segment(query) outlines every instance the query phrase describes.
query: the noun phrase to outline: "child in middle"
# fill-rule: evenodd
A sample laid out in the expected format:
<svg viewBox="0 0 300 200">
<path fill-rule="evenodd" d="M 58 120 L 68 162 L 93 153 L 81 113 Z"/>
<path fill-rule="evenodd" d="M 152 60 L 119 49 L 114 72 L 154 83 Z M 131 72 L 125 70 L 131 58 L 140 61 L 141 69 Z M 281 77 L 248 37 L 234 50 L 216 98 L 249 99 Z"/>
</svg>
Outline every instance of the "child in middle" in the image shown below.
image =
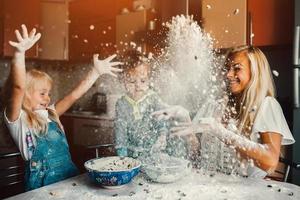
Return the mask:
<svg viewBox="0 0 300 200">
<path fill-rule="evenodd" d="M 161 121 L 152 116 L 151 113 L 160 109 L 168 107 L 160 98 L 157 93 L 150 88 L 150 61 L 143 54 L 136 50 L 130 50 L 125 53 L 125 57 L 122 80 L 124 81 L 125 88 L 127 93 L 119 99 L 116 103 L 115 137 L 117 156 L 127 156 L 135 158 L 147 157 L 152 153 L 162 151 L 171 155 L 179 157 L 187 157 L 188 151 L 187 142 L 181 138 L 169 138 L 168 132 L 170 123 L 167 121 Z"/>
</svg>

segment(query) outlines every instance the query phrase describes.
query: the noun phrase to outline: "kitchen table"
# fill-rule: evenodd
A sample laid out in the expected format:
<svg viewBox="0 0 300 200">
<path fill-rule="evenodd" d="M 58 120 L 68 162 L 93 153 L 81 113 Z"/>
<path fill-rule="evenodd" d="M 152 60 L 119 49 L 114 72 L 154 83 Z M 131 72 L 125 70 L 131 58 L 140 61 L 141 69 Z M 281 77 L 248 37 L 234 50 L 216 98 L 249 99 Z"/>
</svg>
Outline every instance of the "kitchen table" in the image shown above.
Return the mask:
<svg viewBox="0 0 300 200">
<path fill-rule="evenodd" d="M 179 199 L 183 200 L 188 199 L 224 199 L 263 200 L 272 199 L 270 200 L 300 199 L 300 187 L 292 184 L 274 181 L 239 177 L 222 174 L 214 174 L 204 175 L 201 171 L 193 170 L 193 171 L 177 182 L 166 184 L 155 183 L 147 181 L 145 177 L 141 174 L 134 178 L 134 179 L 131 183 L 120 188 L 108 189 L 102 188 L 95 185 L 88 178 L 87 174 L 83 174 L 48 186 L 14 196 L 8 199 L 18 199 L 22 200 L 31 199 L 43 200 L 52 199 L 70 199 L 74 200 L 81 199 L 115 199 L 138 199 L 142 200 L 147 199 Z"/>
</svg>

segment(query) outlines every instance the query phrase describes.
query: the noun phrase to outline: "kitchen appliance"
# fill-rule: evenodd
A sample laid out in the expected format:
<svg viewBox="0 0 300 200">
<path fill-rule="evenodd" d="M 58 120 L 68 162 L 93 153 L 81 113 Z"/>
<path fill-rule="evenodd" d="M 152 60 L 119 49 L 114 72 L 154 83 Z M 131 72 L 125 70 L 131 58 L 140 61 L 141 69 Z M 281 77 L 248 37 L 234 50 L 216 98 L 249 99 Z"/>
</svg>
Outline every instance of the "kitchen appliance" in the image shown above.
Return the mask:
<svg viewBox="0 0 300 200">
<path fill-rule="evenodd" d="M 92 100 L 94 107 L 94 111 L 98 114 L 100 114 L 106 112 L 106 94 L 104 93 L 98 92 L 93 95 Z"/>
<path fill-rule="evenodd" d="M 300 80 L 300 27 L 300 0 L 295 0 L 295 7 L 294 32 L 293 57 L 293 74 L 294 84 L 293 93 L 294 99 L 293 120 L 293 135 L 296 141 L 296 142 L 293 146 L 293 161 L 299 163 L 300 161 L 300 84 L 299 86 Z M 298 185 L 300 185 L 300 170 L 294 170 L 296 169 L 292 170 L 292 182 Z"/>
</svg>

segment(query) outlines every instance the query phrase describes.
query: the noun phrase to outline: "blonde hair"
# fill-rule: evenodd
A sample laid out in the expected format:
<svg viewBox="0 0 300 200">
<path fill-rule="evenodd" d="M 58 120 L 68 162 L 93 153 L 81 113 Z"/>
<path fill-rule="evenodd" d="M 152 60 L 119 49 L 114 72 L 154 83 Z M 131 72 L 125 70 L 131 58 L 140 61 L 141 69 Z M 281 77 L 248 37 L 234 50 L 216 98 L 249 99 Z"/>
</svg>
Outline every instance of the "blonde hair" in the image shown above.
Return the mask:
<svg viewBox="0 0 300 200">
<path fill-rule="evenodd" d="M 26 74 L 26 86 L 24 99 L 22 105 L 23 110 L 26 112 L 27 116 L 27 120 L 29 127 L 33 129 L 33 133 L 38 137 L 43 136 L 47 134 L 48 124 L 47 120 L 45 118 L 41 117 L 36 113 L 32 110 L 30 102 L 31 95 L 32 93 L 35 89 L 37 84 L 44 83 L 46 83 L 45 82 L 51 86 L 52 86 L 53 81 L 52 79 L 47 73 L 33 69 L 33 70 L 28 71 Z M 63 127 L 55 110 L 49 109 L 48 108 L 49 117 L 51 120 L 57 123 L 62 131 L 63 131 Z"/>
<path fill-rule="evenodd" d="M 250 46 L 242 46 L 231 49 L 227 57 L 227 60 L 240 53 L 245 53 L 249 61 L 250 65 L 251 77 L 249 83 L 242 93 L 238 101 L 238 108 L 237 113 L 238 127 L 239 131 L 249 137 L 251 132 L 254 120 L 256 117 L 259 108 L 261 104 L 265 97 L 269 96 L 274 97 L 275 95 L 275 87 L 274 82 L 269 64 L 263 52 L 258 48 Z"/>
</svg>

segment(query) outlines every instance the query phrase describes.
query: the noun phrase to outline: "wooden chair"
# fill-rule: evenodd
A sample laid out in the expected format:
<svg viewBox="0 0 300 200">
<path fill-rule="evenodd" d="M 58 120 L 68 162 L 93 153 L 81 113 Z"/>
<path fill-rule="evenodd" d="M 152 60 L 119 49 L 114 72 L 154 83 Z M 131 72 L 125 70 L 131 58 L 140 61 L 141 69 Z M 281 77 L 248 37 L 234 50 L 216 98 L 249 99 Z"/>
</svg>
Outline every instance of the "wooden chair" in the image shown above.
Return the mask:
<svg viewBox="0 0 300 200">
<path fill-rule="evenodd" d="M 24 192 L 24 162 L 21 156 L 20 152 L 14 152 L 12 153 L 8 153 L 0 154 L 0 199 L 15 195 Z"/>
<path fill-rule="evenodd" d="M 267 178 L 278 181 L 287 182 L 289 181 L 289 177 L 291 169 L 292 168 L 294 168 L 296 170 L 300 170 L 300 163 L 296 163 L 292 161 L 282 157 L 279 158 L 279 163 L 277 168 L 273 174 L 267 176 Z"/>
</svg>

